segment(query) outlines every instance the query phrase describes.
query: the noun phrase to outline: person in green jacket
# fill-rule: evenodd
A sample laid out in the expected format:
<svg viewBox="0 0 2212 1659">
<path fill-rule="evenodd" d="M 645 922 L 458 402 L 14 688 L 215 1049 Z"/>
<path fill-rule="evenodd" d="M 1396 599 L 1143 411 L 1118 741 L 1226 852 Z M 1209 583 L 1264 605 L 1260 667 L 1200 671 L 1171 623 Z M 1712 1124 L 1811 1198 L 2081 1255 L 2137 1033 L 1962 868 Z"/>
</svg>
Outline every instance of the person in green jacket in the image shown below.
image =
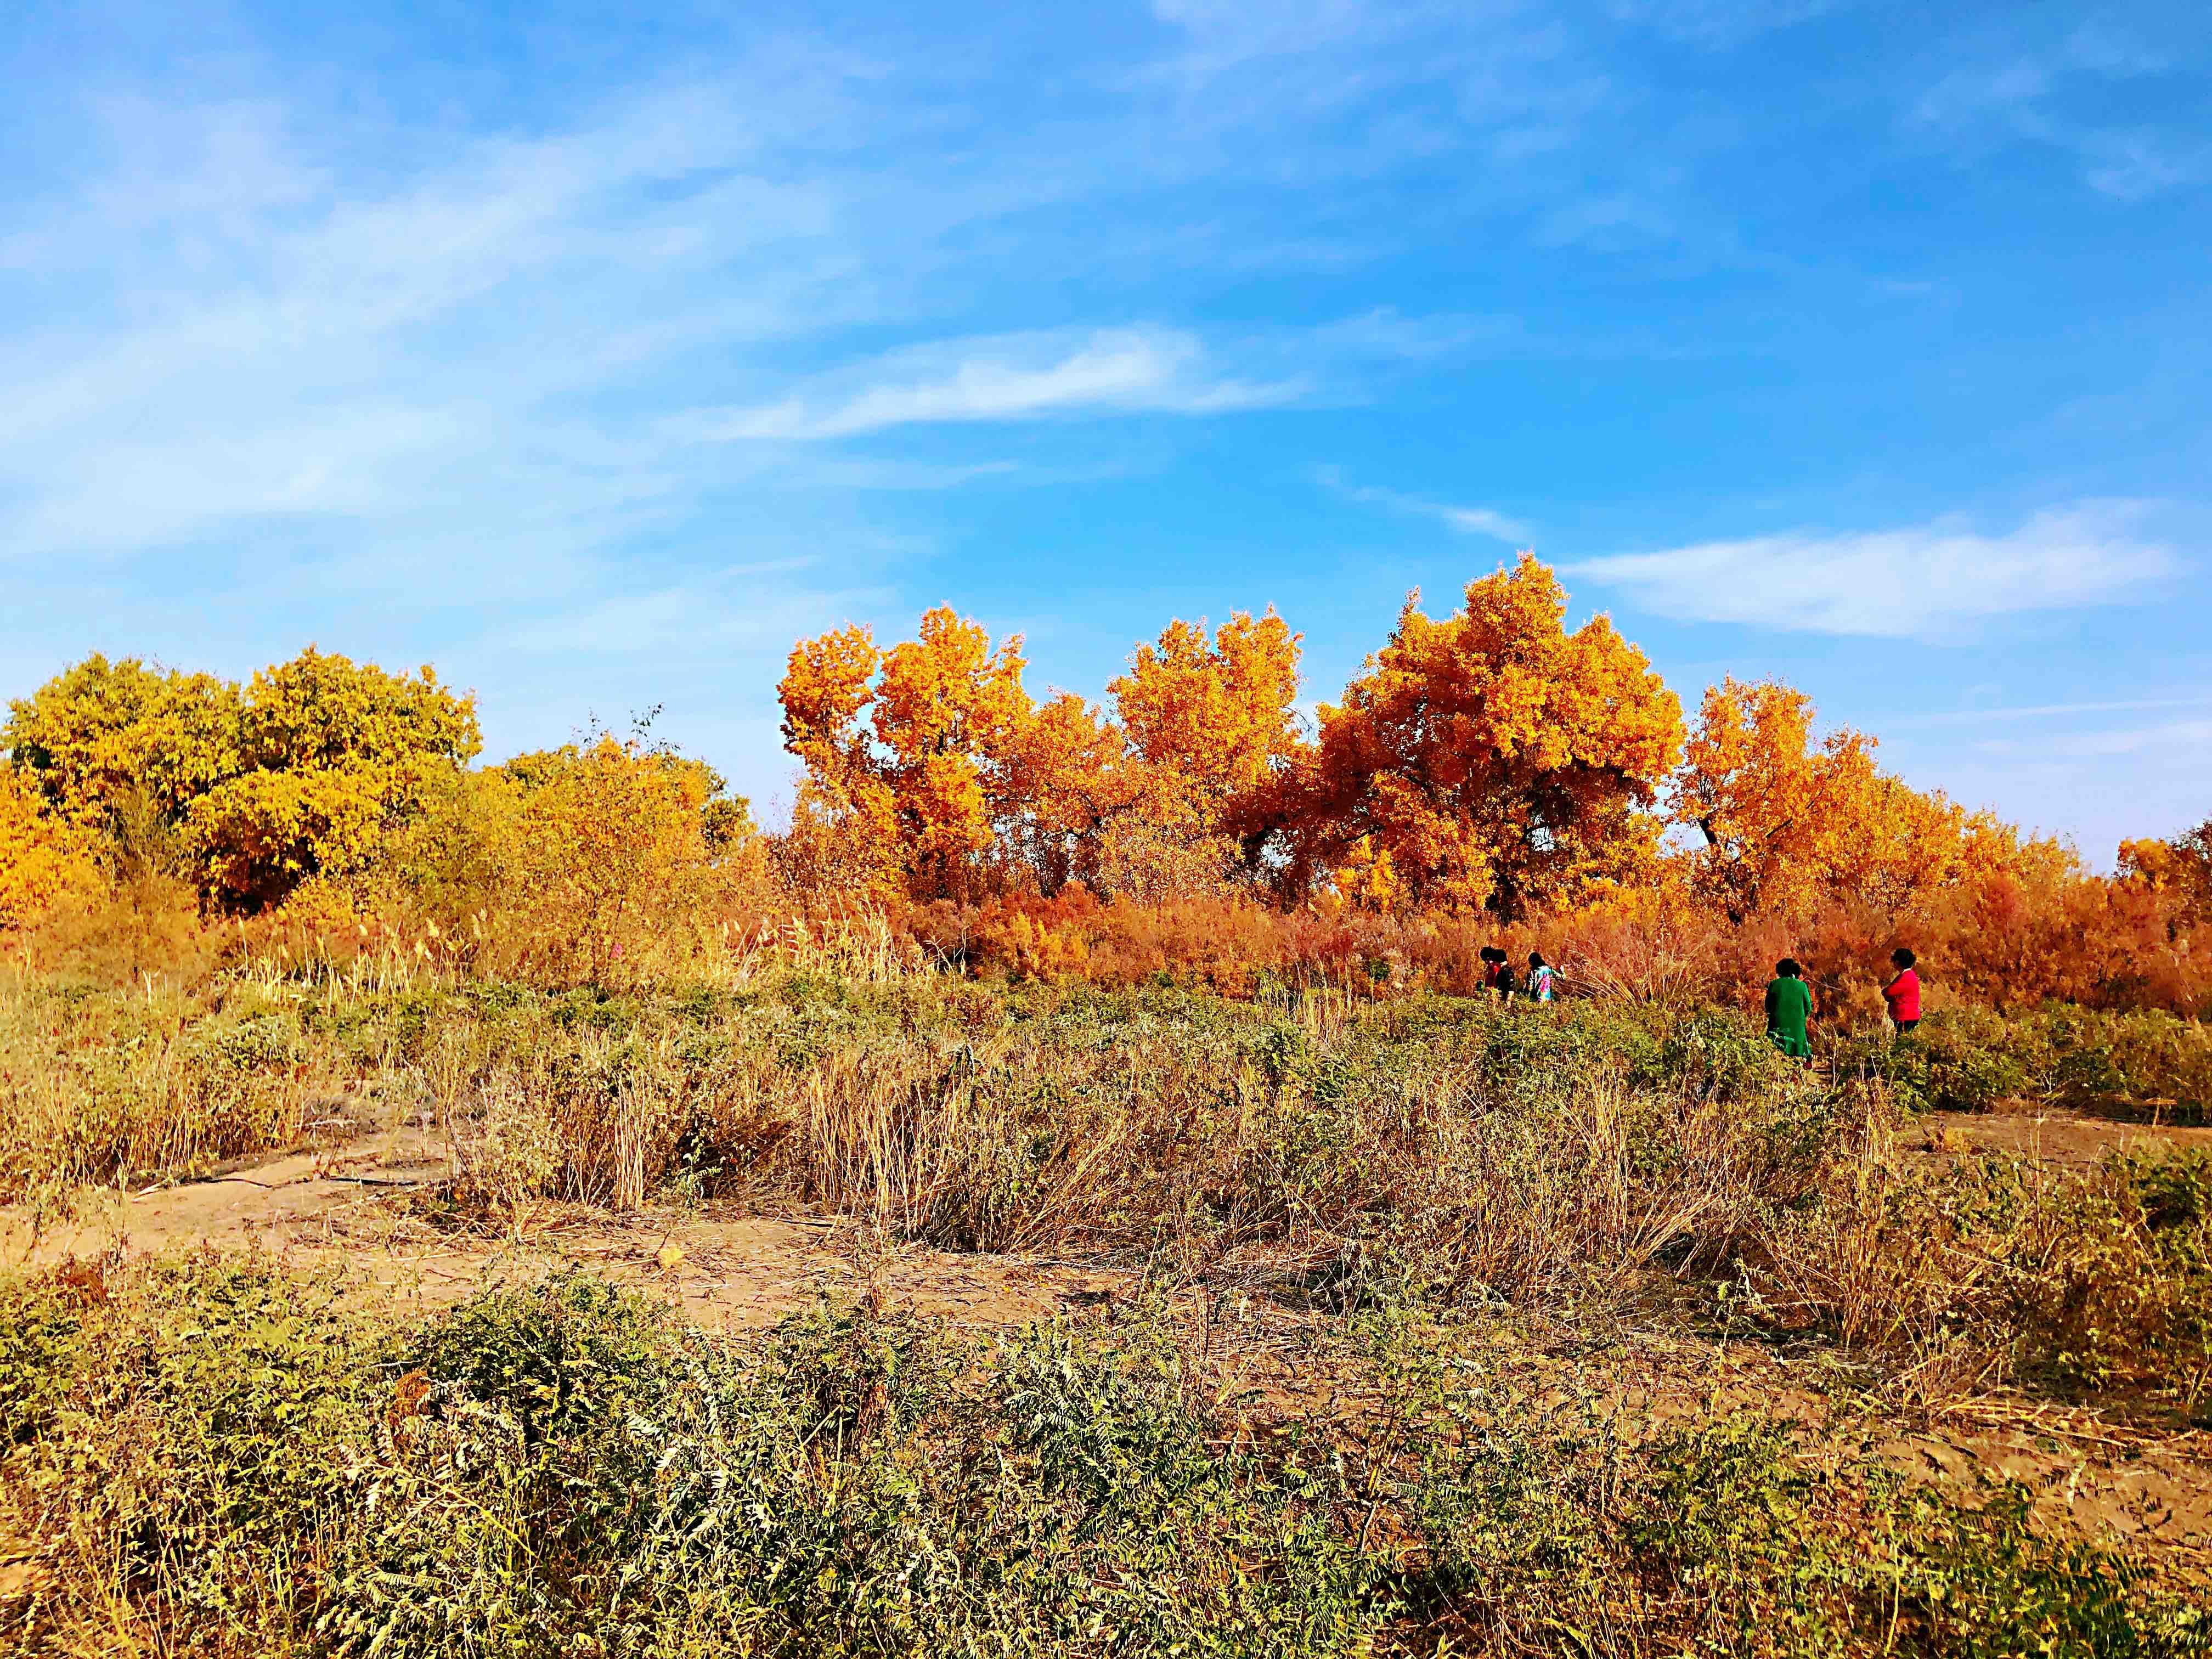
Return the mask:
<svg viewBox="0 0 2212 1659">
<path fill-rule="evenodd" d="M 1765 987 L 1765 1000 L 1768 1038 L 1780 1052 L 1796 1059 L 1810 1060 L 1808 1022 L 1813 1009 L 1813 994 L 1803 979 L 1802 965 L 1793 958 L 1784 958 L 1777 964 L 1777 976 Z"/>
</svg>

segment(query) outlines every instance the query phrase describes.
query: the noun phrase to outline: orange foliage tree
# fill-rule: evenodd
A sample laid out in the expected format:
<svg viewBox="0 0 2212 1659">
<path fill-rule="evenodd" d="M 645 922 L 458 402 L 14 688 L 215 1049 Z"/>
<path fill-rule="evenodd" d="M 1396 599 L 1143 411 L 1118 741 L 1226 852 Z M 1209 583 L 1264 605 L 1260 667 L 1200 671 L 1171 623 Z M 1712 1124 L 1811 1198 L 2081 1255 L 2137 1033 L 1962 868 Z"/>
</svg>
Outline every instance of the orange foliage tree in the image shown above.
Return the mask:
<svg viewBox="0 0 2212 1659">
<path fill-rule="evenodd" d="M 1021 681 L 1024 664 L 1018 635 L 994 648 L 985 629 L 941 605 L 924 614 L 916 639 L 880 652 L 865 626 L 842 629 L 795 646 L 779 687 L 786 747 L 804 763 L 822 811 L 845 826 L 847 833 L 896 850 L 900 872 L 919 893 L 966 896 L 1010 818 L 1030 804 L 1022 798 L 1036 769 L 1024 750 L 1036 716 Z"/>
<path fill-rule="evenodd" d="M 1277 616 L 1239 613 L 1208 638 L 1203 626 L 1176 622 L 1133 653 L 1129 671 L 1111 684 L 1120 723 L 1073 693 L 1060 691 L 1039 706 L 1024 691 L 1019 636 L 994 646 L 984 629 L 942 606 L 924 614 L 916 639 L 881 651 L 864 627 L 837 629 L 795 647 L 779 688 L 786 744 L 807 773 L 785 851 L 794 868 L 850 867 L 856 847 L 887 849 L 878 873 L 919 896 L 971 898 L 1010 882 L 1053 894 L 1071 882 L 1150 900 L 1220 889 L 1236 863 L 1255 864 L 1269 825 L 1270 792 L 1301 748 L 1295 710 L 1298 639 Z"/>
<path fill-rule="evenodd" d="M 1123 832 L 1147 799 L 1142 769 L 1132 764 L 1122 732 L 1074 693 L 1060 692 L 1033 712 L 1010 747 L 1006 799 L 999 825 L 1012 866 L 1028 872 L 1047 895 L 1078 880 L 1094 889 L 1115 887 L 1112 861 L 1127 846 Z"/>
<path fill-rule="evenodd" d="M 2123 881 L 2160 896 L 2170 906 L 2171 928 L 2179 931 L 2212 922 L 2212 818 L 2195 829 L 2167 841 L 2150 838 L 2122 841 L 2118 848 L 2118 869 Z"/>
<path fill-rule="evenodd" d="M 1133 755 L 1150 770 L 1147 810 L 1200 835 L 1236 833 L 1254 827 L 1261 795 L 1302 756 L 1305 746 L 1295 708 L 1301 637 L 1271 609 L 1260 619 L 1239 611 L 1208 641 L 1202 626 L 1172 621 L 1154 643 L 1139 645 L 1133 653 L 1130 669 L 1109 685 Z"/>
<path fill-rule="evenodd" d="M 29 774 L 21 768 L 0 766 L 0 932 L 36 922 L 58 902 L 91 896 L 101 885 L 95 836 L 81 826 L 47 808 Z"/>
<path fill-rule="evenodd" d="M 1739 923 L 1753 915 L 1803 916 L 1813 905 L 1848 904 L 1893 918 L 1935 892 L 1984 875 L 2063 876 L 2075 872 L 2073 857 L 2052 842 L 2027 840 L 1985 813 L 1970 813 L 1938 792 L 1920 792 L 1876 766 L 1875 739 L 1846 728 L 1813 742 L 1814 707 L 1804 693 L 1775 682 L 1741 683 L 1730 678 L 1708 690 L 1671 793 L 1674 818 L 1703 839 L 1687 855 L 1692 890 Z"/>
<path fill-rule="evenodd" d="M 1347 687 L 1341 704 L 1322 708 L 1320 745 L 1305 787 L 1303 819 L 1307 858 L 1335 866 L 1364 844 L 1368 885 L 1375 862 L 1387 856 L 1389 886 L 1414 905 L 1492 909 L 1510 919 L 1532 902 L 1568 902 L 1594 885 L 1629 878 L 1651 864 L 1662 826 L 1650 808 L 1682 749 L 1680 705 L 1643 656 L 1601 616 L 1568 633 L 1564 594 L 1551 570 L 1524 553 L 1516 568 L 1469 583 L 1462 611 L 1440 621 L 1425 616 L 1410 596 L 1390 639 Z"/>
<path fill-rule="evenodd" d="M 1856 740 L 1855 733 L 1838 733 L 1823 748 L 1811 744 L 1812 703 L 1804 694 L 1775 682 L 1742 684 L 1730 678 L 1705 694 L 1699 722 L 1691 734 L 1672 794 L 1675 819 L 1699 832 L 1704 843 L 1689 856 L 1692 888 L 1735 921 L 1796 896 L 1791 884 L 1809 882 L 1818 864 L 1809 854 L 1831 833 L 1833 815 L 1826 796 L 1838 749 Z"/>
</svg>

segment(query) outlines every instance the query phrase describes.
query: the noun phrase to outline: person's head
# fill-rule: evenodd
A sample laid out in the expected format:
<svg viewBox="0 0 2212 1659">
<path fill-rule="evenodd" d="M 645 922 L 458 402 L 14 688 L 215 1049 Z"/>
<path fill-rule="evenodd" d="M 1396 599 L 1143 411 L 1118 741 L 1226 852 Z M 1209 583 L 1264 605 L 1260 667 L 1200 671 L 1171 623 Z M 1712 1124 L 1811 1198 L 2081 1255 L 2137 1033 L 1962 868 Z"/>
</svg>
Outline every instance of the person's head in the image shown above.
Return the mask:
<svg viewBox="0 0 2212 1659">
<path fill-rule="evenodd" d="M 1785 957 L 1778 963 L 1776 971 L 1779 976 L 1794 979 L 1802 977 L 1802 966 L 1793 957 Z"/>
<path fill-rule="evenodd" d="M 1893 965 L 1900 970 L 1911 969 L 1915 965 L 1917 958 L 1914 952 L 1910 948 L 1899 947 L 1893 952 L 1891 959 Z"/>
<path fill-rule="evenodd" d="M 1538 952 L 1532 951 L 1528 957 L 1528 965 L 1531 969 L 1540 969 L 1546 965 L 1544 957 Z"/>
<path fill-rule="evenodd" d="M 1503 950 L 1493 946 L 1481 947 L 1480 957 L 1483 961 L 1494 963 L 1506 960 L 1506 954 Z"/>
</svg>

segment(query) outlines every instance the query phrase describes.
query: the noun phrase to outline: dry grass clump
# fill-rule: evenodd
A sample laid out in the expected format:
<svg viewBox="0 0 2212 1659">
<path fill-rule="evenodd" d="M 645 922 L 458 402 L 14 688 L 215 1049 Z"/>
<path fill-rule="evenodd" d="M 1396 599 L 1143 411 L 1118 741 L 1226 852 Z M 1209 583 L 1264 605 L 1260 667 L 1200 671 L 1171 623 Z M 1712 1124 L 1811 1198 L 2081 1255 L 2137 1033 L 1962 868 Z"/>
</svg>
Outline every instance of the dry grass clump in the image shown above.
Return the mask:
<svg viewBox="0 0 2212 1659">
<path fill-rule="evenodd" d="M 143 1182 L 289 1140 L 330 1115 L 443 1125 L 461 1162 L 457 1200 L 514 1229 L 546 1200 L 635 1210 L 667 1194 L 858 1217 L 890 1236 L 956 1249 L 1162 1262 L 1304 1304 L 1617 1303 L 1671 1279 L 1744 1328 L 1832 1345 L 1922 1400 L 2016 1379 L 2074 1389 L 2150 1389 L 2198 1411 L 2208 1385 L 2208 1178 L 2185 1159 L 2074 1173 L 1926 1158 L 1900 1146 L 1899 1066 L 1792 1068 L 1731 1012 L 1623 1003 L 1501 1007 L 1490 1001 L 1280 990 L 1248 1005 L 1169 988 L 1109 993 L 1036 984 L 991 990 L 944 975 L 906 975 L 861 939 L 871 977 L 843 977 L 830 948 L 805 939 L 763 945 L 744 977 L 656 995 L 566 991 L 417 975 L 384 990 L 346 973 L 229 981 L 210 999 L 76 996 L 20 981 L 0 1010 L 9 1109 L 0 1127 L 0 1174 L 10 1195 L 45 1202 L 78 1181 Z"/>
<path fill-rule="evenodd" d="M 225 1158 L 291 1143 L 301 1135 L 313 1097 L 308 1048 L 295 1022 L 277 1008 L 242 998 L 214 1012 L 178 993 L 72 999 L 18 977 L 0 980 L 0 1200 L 207 1167 Z"/>
</svg>

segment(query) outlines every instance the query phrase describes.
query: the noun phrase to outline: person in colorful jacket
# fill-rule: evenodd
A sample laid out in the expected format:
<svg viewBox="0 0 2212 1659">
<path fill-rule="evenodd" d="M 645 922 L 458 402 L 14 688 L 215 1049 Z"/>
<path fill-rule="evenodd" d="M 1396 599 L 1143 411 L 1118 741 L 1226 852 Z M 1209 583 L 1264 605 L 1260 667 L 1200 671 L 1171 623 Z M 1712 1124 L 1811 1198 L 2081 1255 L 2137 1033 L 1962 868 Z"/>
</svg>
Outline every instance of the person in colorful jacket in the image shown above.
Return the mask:
<svg viewBox="0 0 2212 1659">
<path fill-rule="evenodd" d="M 1911 949 L 1900 947 L 1892 954 L 1892 965 L 1899 971 L 1881 988 L 1897 1035 L 1910 1034 L 1917 1026 L 1921 1017 L 1921 985 L 1915 968 L 1916 956 Z"/>
<path fill-rule="evenodd" d="M 1528 971 L 1526 985 L 1527 994 L 1530 1000 L 1541 1003 L 1547 1003 L 1554 1000 L 1557 992 L 1558 976 L 1555 969 L 1547 964 L 1540 953 L 1532 952 L 1528 958 Z"/>
<path fill-rule="evenodd" d="M 1793 958 L 1785 957 L 1777 964 L 1776 977 L 1765 987 L 1765 1000 L 1768 1038 L 1781 1052 L 1794 1058 L 1810 1060 L 1808 1023 L 1814 1009 L 1810 987 L 1803 981 L 1802 966 Z"/>
</svg>

